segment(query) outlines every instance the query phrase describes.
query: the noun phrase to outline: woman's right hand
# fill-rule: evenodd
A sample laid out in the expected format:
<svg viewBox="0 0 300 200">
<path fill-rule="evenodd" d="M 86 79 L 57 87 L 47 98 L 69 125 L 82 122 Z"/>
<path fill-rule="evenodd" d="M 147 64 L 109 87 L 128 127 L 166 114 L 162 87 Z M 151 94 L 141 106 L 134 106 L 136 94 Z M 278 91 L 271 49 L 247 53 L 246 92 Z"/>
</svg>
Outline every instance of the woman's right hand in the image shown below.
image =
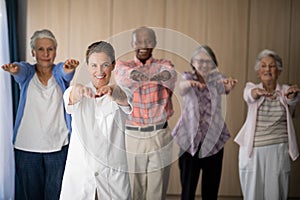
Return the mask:
<svg viewBox="0 0 300 200">
<path fill-rule="evenodd" d="M 202 83 L 198 81 L 190 80 L 183 80 L 185 81 L 181 81 L 179 85 L 180 93 L 182 95 L 186 94 L 187 90 L 188 92 L 190 88 L 193 87 L 197 87 L 201 90 L 207 87 L 205 83 Z"/>
<path fill-rule="evenodd" d="M 12 75 L 14 75 L 18 73 L 19 71 L 19 67 L 18 65 L 13 63 L 8 63 L 10 64 L 5 64 L 2 66 L 1 67 L 3 70 L 8 72 Z"/>
<path fill-rule="evenodd" d="M 91 98 L 95 97 L 93 95 L 92 89 L 83 85 L 79 84 L 75 84 L 77 85 L 73 86 L 72 90 L 70 94 L 69 101 L 69 105 L 72 105 L 80 101 L 83 97 L 87 97 Z"/>
<path fill-rule="evenodd" d="M 261 88 L 254 88 L 253 90 L 252 88 L 251 94 L 254 99 L 258 99 L 263 96 L 267 97 L 271 97 L 274 95 L 271 93 L 266 91 L 265 89 Z"/>
<path fill-rule="evenodd" d="M 199 82 L 199 81 L 190 80 L 188 81 L 191 87 L 199 87 L 197 88 L 202 89 L 206 88 L 206 84 L 204 83 Z"/>
</svg>

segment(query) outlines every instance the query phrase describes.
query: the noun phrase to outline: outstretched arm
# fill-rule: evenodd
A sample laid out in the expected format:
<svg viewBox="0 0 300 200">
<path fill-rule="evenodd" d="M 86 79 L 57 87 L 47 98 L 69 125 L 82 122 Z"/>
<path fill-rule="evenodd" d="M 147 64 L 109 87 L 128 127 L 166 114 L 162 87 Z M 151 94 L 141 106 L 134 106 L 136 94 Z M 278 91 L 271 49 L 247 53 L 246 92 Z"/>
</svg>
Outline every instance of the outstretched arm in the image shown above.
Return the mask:
<svg viewBox="0 0 300 200">
<path fill-rule="evenodd" d="M 79 63 L 80 62 L 74 59 L 67 59 L 69 60 L 65 60 L 67 61 L 65 62 L 63 67 L 65 72 L 66 73 L 68 74 L 72 72 L 78 67 Z"/>
<path fill-rule="evenodd" d="M 127 96 L 125 92 L 117 85 L 108 85 L 104 86 L 99 89 L 98 90 L 96 96 L 102 96 L 106 94 L 112 97 L 113 100 L 118 104 L 122 106 L 127 106 L 129 105 Z"/>
<path fill-rule="evenodd" d="M 2 66 L 1 67 L 3 70 L 8 72 L 12 75 L 16 75 L 19 71 L 19 66 L 17 64 L 13 63 L 8 63 L 10 64 L 5 64 Z"/>
<path fill-rule="evenodd" d="M 238 81 L 237 79 L 229 78 L 225 78 L 227 79 L 223 79 L 222 82 L 223 82 L 226 94 L 228 94 L 234 87 L 237 83 Z"/>
<path fill-rule="evenodd" d="M 92 98 L 93 97 L 93 93 L 91 88 L 84 86 L 80 84 L 76 84 L 76 85 L 72 87 L 72 89 L 70 93 L 69 100 L 69 105 L 73 105 L 80 101 L 83 97 L 88 97 Z"/>
<path fill-rule="evenodd" d="M 292 99 L 296 97 L 298 93 L 299 91 L 300 93 L 300 90 L 298 86 L 299 85 L 294 85 L 290 86 L 290 87 L 285 94 L 285 95 L 288 99 Z"/>
<path fill-rule="evenodd" d="M 251 95 L 253 99 L 258 99 L 263 96 L 268 97 L 274 96 L 273 95 L 273 94 L 269 92 L 268 93 L 265 89 L 261 88 L 255 88 L 251 90 Z"/>
<path fill-rule="evenodd" d="M 180 94 L 182 95 L 186 94 L 188 90 L 192 87 L 196 87 L 200 89 L 203 89 L 207 87 L 205 83 L 202 83 L 198 81 L 192 80 L 184 80 L 179 83 Z"/>
</svg>

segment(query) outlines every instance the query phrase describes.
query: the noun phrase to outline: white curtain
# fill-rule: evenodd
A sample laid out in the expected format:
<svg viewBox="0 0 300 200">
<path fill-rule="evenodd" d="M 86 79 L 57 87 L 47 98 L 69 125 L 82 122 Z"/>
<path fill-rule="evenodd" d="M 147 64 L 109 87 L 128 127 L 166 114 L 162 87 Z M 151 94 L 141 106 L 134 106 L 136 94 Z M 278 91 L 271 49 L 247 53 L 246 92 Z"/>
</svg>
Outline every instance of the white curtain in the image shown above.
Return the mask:
<svg viewBox="0 0 300 200">
<path fill-rule="evenodd" d="M 12 99 L 11 86 L 11 78 L 8 72 L 5 72 L 1 67 L 0 72 L 0 200 L 14 200 L 14 159 L 12 139 L 13 129 Z M 8 29 L 6 7 L 5 0 L 0 0 L 0 67 L 4 64 L 9 63 L 9 54 L 8 33 Z"/>
</svg>

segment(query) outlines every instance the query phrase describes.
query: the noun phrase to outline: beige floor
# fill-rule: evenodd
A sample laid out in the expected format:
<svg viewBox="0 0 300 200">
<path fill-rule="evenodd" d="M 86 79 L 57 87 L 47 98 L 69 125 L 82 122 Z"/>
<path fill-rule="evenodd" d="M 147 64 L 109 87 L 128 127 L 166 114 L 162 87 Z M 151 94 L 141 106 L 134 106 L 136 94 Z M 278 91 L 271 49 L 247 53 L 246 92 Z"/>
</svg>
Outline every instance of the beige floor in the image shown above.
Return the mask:
<svg viewBox="0 0 300 200">
<path fill-rule="evenodd" d="M 231 197 L 227 196 L 229 197 L 219 197 L 218 200 L 242 200 L 242 197 Z M 180 200 L 180 196 L 176 195 L 168 195 L 166 199 L 167 200 Z M 201 197 L 196 197 L 195 200 L 201 200 Z"/>
<path fill-rule="evenodd" d="M 233 197 L 227 196 L 225 197 L 218 197 L 218 200 L 243 200 L 243 198 L 241 197 Z M 167 195 L 167 196 L 166 200 L 180 200 L 180 196 L 178 195 Z M 288 198 L 288 200 L 300 200 L 299 198 Z M 201 200 L 201 197 L 196 197 L 195 200 Z"/>
</svg>

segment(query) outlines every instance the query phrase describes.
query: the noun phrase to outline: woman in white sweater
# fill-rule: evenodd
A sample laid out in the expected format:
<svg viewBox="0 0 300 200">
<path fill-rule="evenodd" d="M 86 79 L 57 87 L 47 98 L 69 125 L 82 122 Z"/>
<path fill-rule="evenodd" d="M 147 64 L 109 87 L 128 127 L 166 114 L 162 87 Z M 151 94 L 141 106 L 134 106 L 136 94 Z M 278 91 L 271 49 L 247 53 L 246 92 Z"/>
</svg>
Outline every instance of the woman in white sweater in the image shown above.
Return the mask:
<svg viewBox="0 0 300 200">
<path fill-rule="evenodd" d="M 255 65 L 255 69 L 261 81 L 259 84 L 248 82 L 244 90 L 244 99 L 248 106 L 248 113 L 245 123 L 234 140 L 240 145 L 239 154 L 239 171 L 240 179 L 243 195 L 245 200 L 249 200 L 258 199 L 265 200 L 287 199 L 288 195 L 288 188 L 290 169 L 290 156 L 292 160 L 296 160 L 299 155 L 294 127 L 290 111 L 300 99 L 300 95 L 297 95 L 300 90 L 297 85 L 279 85 L 278 78 L 282 70 L 282 59 L 275 52 L 266 49 L 259 53 Z"/>
</svg>

